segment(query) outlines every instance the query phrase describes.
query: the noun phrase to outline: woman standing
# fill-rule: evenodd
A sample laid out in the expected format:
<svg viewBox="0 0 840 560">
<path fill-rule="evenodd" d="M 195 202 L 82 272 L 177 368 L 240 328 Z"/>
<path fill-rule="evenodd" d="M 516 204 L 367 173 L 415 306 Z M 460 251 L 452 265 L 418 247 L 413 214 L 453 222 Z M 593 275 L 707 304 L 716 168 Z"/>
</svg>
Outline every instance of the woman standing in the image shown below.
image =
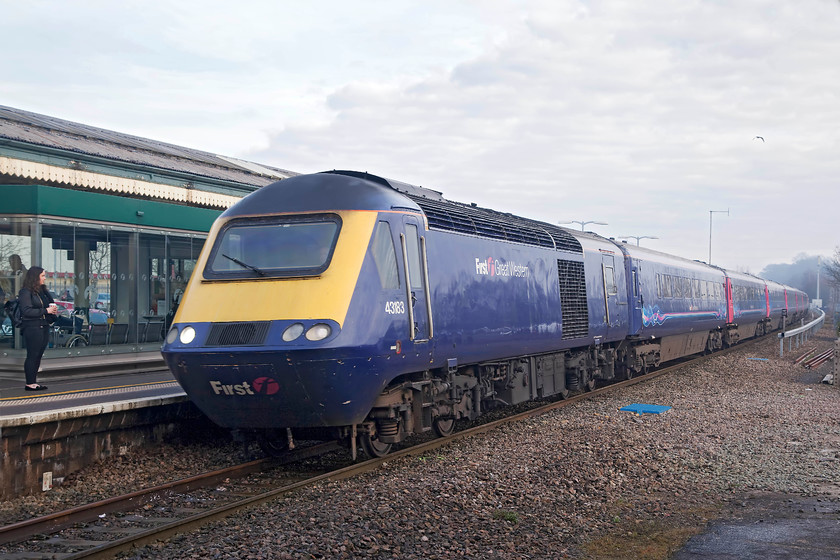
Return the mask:
<svg viewBox="0 0 840 560">
<path fill-rule="evenodd" d="M 25 390 L 32 391 L 46 390 L 48 386 L 37 384 L 36 378 L 40 365 L 41 359 L 49 341 L 49 325 L 55 321 L 57 316 L 57 308 L 45 284 L 46 274 L 43 268 L 36 266 L 32 266 L 25 275 L 22 288 L 19 293 L 18 298 L 23 320 L 22 325 L 22 335 L 25 341 L 27 353 L 24 365 L 26 382 Z"/>
</svg>

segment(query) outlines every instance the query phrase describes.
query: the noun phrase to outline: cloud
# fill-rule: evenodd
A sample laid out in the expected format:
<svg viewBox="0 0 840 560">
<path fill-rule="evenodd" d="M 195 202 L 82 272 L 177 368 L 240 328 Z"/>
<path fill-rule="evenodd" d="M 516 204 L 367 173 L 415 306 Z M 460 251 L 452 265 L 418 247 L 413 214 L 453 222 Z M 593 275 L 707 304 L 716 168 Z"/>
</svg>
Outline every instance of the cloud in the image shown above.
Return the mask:
<svg viewBox="0 0 840 560">
<path fill-rule="evenodd" d="M 691 258 L 708 258 L 709 210 L 731 210 L 730 217 L 715 215 L 713 249 L 716 263 L 755 270 L 808 250 L 830 254 L 838 241 L 830 218 L 821 218 L 820 209 L 837 203 L 840 54 L 840 3 L 815 0 L 786 4 L 770 0 L 661 2 L 609 0 L 503 0 L 337 3 L 252 3 L 236 9 L 218 0 L 169 4 L 153 2 L 61 4 L 40 2 L 2 3 L 11 20 L 33 25 L 12 26 L 9 41 L 24 45 L 23 29 L 37 29 L 27 49 L 15 49 L 4 61 L 7 79 L 0 86 L 0 103 L 300 171 L 350 167 L 441 190 L 447 197 L 547 221 L 566 219 L 607 221 L 599 233 L 658 236 L 646 245 Z"/>
<path fill-rule="evenodd" d="M 430 72 L 407 84 L 385 80 L 351 80 L 326 98 L 335 118 L 316 127 L 289 126 L 272 135 L 269 146 L 253 155 L 295 168 L 356 167 L 437 188 L 446 196 L 550 221 L 564 217 L 607 221 L 625 233 L 659 235 L 661 248 L 693 258 L 708 258 L 708 210 L 733 208 L 728 224 L 720 223 L 720 260 L 756 270 L 774 259 L 791 258 L 802 239 L 792 242 L 782 233 L 823 191 L 818 182 L 832 181 L 838 167 L 830 153 L 837 150 L 838 71 L 830 61 L 840 50 L 834 31 L 840 10 L 817 1 L 788 7 L 758 0 L 732 7 L 706 2 L 674 3 L 573 2 L 517 4 L 524 10 L 507 14 L 503 37 L 445 72 Z M 763 145 L 751 143 L 757 133 L 768 139 Z M 817 235 L 831 236 L 827 227 Z"/>
</svg>

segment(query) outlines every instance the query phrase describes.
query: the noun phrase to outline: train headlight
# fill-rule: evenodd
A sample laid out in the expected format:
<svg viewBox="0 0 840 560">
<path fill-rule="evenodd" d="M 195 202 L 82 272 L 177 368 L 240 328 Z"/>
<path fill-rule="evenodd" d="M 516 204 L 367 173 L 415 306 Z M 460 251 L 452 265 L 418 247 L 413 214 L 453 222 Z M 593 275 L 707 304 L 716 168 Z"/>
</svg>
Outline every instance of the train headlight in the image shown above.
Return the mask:
<svg viewBox="0 0 840 560">
<path fill-rule="evenodd" d="M 168 333 L 166 337 L 166 340 L 167 344 L 172 344 L 177 340 L 178 336 L 178 328 L 173 326 Z"/>
<path fill-rule="evenodd" d="M 180 342 L 184 344 L 189 344 L 195 339 L 196 333 L 193 327 L 187 326 L 182 329 L 180 333 Z"/>
<path fill-rule="evenodd" d="M 311 341 L 319 341 L 324 339 L 328 337 L 331 333 L 331 328 L 329 325 L 322 323 L 318 323 L 309 328 L 306 332 L 306 338 Z"/>
<path fill-rule="evenodd" d="M 303 333 L 304 329 L 304 325 L 301 323 L 294 323 L 285 330 L 282 335 L 282 339 L 286 342 L 290 342 L 296 339 Z"/>
</svg>

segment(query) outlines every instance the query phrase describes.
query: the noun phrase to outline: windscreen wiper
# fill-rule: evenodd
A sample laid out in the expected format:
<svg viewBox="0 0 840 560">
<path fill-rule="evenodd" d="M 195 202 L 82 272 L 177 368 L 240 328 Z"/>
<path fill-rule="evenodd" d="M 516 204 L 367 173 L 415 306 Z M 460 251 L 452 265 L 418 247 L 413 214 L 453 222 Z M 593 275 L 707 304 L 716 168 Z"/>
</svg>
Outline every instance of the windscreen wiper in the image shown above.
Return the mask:
<svg viewBox="0 0 840 560">
<path fill-rule="evenodd" d="M 252 265 L 246 263 L 236 258 L 230 256 L 226 254 L 222 253 L 222 256 L 245 268 L 249 269 L 255 272 L 261 276 L 266 276 L 265 272 L 259 268 Z"/>
</svg>

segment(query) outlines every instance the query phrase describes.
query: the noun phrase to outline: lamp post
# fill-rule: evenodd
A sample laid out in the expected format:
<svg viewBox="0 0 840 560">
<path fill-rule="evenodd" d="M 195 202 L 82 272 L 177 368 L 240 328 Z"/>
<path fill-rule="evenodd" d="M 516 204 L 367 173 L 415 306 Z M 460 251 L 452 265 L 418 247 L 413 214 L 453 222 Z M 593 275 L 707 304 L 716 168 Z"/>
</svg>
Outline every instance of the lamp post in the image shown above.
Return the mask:
<svg viewBox="0 0 840 560">
<path fill-rule="evenodd" d="M 637 246 L 641 245 L 640 244 L 640 240 L 643 239 L 659 239 L 658 237 L 654 236 L 644 236 L 646 235 L 641 236 L 625 235 L 616 236 L 620 239 L 622 238 L 635 239 L 637 242 Z"/>
<path fill-rule="evenodd" d="M 725 213 L 728 217 L 729 213 L 729 208 L 725 211 L 717 211 L 711 210 L 709 211 L 710 215 L 710 224 L 709 247 L 709 257 L 708 264 L 711 265 L 712 263 L 712 218 L 714 213 Z"/>
<path fill-rule="evenodd" d="M 818 254 L 817 261 L 817 274 L 816 299 L 819 300 L 820 298 L 820 274 L 821 262 L 821 258 Z"/>
<path fill-rule="evenodd" d="M 604 225 L 608 225 L 607 223 L 598 221 L 580 221 L 573 220 L 569 221 L 565 221 L 557 222 L 561 225 L 574 223 L 575 224 L 580 224 L 581 228 L 581 231 L 585 231 L 584 230 L 585 225 L 589 224 Z"/>
</svg>

